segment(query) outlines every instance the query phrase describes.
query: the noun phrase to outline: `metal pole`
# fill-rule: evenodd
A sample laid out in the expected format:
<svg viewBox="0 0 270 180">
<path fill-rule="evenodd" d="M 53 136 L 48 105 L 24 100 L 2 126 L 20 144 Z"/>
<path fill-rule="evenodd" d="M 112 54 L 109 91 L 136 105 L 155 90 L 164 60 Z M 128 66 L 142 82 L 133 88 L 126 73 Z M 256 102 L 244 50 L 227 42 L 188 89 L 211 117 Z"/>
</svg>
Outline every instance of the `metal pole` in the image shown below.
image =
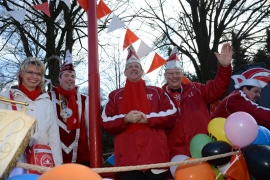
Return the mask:
<svg viewBox="0 0 270 180">
<path fill-rule="evenodd" d="M 96 7 L 97 7 L 96 0 L 88 0 L 88 82 L 89 104 L 89 119 L 90 149 L 89 153 L 90 161 L 90 168 L 98 167 L 102 167 L 102 161 L 101 138 L 101 130 L 100 99 L 100 81 L 99 72 L 98 49 L 97 26 Z"/>
</svg>

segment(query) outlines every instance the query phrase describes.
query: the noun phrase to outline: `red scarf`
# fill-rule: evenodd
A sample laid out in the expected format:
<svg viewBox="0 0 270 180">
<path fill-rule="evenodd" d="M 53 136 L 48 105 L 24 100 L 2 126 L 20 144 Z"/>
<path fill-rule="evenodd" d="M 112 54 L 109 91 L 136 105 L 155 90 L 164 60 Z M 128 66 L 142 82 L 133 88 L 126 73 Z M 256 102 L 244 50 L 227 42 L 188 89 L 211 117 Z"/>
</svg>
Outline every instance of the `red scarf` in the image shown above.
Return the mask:
<svg viewBox="0 0 270 180">
<path fill-rule="evenodd" d="M 140 81 L 136 82 L 132 82 L 128 80 L 126 80 L 126 85 L 125 83 L 124 91 L 122 99 L 121 108 L 121 113 L 126 114 L 132 110 L 135 110 L 140 111 L 146 114 L 149 114 L 151 111 L 151 106 L 146 94 L 146 88 L 145 81 L 141 79 Z M 131 133 L 140 129 L 147 127 L 145 124 L 140 123 L 136 123 L 134 124 L 130 124 L 126 131 L 126 132 Z"/>
<path fill-rule="evenodd" d="M 29 91 L 21 82 L 19 85 L 19 90 L 21 91 L 29 98 L 33 101 L 41 94 L 41 89 L 38 85 L 34 91 Z"/>
<path fill-rule="evenodd" d="M 76 90 L 74 87 L 73 89 L 69 91 L 65 90 L 59 85 L 58 84 L 57 91 L 66 98 L 68 102 L 67 107 L 71 109 L 72 110 L 72 114 L 71 117 L 67 118 L 67 122 L 66 122 L 68 131 L 69 130 L 76 129 L 80 127 L 80 125 L 78 113 L 78 107 L 76 101 Z M 76 118 L 76 123 L 75 121 Z"/>
</svg>

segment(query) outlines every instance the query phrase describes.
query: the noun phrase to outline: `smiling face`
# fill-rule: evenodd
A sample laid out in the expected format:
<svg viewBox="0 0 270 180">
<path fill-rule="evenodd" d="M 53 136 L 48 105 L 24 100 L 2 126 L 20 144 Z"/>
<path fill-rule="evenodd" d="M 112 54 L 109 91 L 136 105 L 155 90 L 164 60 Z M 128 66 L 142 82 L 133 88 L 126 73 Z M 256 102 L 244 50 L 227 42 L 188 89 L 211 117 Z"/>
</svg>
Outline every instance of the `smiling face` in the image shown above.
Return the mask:
<svg viewBox="0 0 270 180">
<path fill-rule="evenodd" d="M 60 73 L 59 80 L 60 86 L 64 89 L 68 91 L 73 89 L 75 86 L 76 73 L 73 71 L 68 71 L 70 70 L 66 71 L 64 71 L 61 75 Z"/>
<path fill-rule="evenodd" d="M 136 82 L 140 80 L 144 72 L 140 64 L 136 62 L 131 62 L 133 63 L 129 63 L 126 67 L 125 72 L 124 70 L 124 75 L 126 76 L 128 80 L 132 82 Z"/>
<path fill-rule="evenodd" d="M 166 70 L 164 75 L 169 87 L 169 88 L 173 89 L 177 89 L 181 87 L 182 79 L 182 70 L 180 69 L 168 69 Z"/>
<path fill-rule="evenodd" d="M 36 88 L 40 83 L 42 79 L 42 71 L 40 67 L 35 65 L 29 65 L 25 70 L 21 72 L 19 76 L 20 76 L 21 82 L 29 91 L 34 91 Z"/>
</svg>

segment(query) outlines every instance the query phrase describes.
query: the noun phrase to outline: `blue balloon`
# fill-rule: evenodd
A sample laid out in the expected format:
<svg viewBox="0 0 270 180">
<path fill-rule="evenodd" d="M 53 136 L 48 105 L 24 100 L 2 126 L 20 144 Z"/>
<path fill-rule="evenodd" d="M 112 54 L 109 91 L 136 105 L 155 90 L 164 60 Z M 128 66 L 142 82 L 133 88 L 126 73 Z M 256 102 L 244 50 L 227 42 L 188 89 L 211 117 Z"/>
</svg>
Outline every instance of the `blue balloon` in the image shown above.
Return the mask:
<svg viewBox="0 0 270 180">
<path fill-rule="evenodd" d="M 252 143 L 253 144 L 258 144 L 270 146 L 270 131 L 266 128 L 262 126 L 258 125 L 258 134 L 256 138 Z"/>
<path fill-rule="evenodd" d="M 110 164 L 114 166 L 114 160 L 115 162 L 114 158 L 115 160 L 114 155 L 113 153 L 107 160 L 107 162 L 111 163 Z"/>
<path fill-rule="evenodd" d="M 41 176 L 40 175 L 34 174 L 19 174 L 21 175 L 17 175 L 9 178 L 6 180 L 39 180 L 37 179 Z"/>
</svg>

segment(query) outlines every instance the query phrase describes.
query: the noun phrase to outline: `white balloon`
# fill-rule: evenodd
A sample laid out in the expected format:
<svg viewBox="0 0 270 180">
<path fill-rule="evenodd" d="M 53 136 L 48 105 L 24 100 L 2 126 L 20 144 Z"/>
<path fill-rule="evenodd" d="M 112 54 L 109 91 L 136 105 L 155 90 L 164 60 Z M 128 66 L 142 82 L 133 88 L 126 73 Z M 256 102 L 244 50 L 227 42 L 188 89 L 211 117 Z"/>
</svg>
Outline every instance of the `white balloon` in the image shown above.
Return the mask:
<svg viewBox="0 0 270 180">
<path fill-rule="evenodd" d="M 175 156 L 171 159 L 171 162 L 178 162 L 183 161 L 191 157 L 184 155 L 177 155 Z M 170 166 L 170 171 L 172 176 L 174 177 L 174 176 L 177 166 Z"/>
</svg>

